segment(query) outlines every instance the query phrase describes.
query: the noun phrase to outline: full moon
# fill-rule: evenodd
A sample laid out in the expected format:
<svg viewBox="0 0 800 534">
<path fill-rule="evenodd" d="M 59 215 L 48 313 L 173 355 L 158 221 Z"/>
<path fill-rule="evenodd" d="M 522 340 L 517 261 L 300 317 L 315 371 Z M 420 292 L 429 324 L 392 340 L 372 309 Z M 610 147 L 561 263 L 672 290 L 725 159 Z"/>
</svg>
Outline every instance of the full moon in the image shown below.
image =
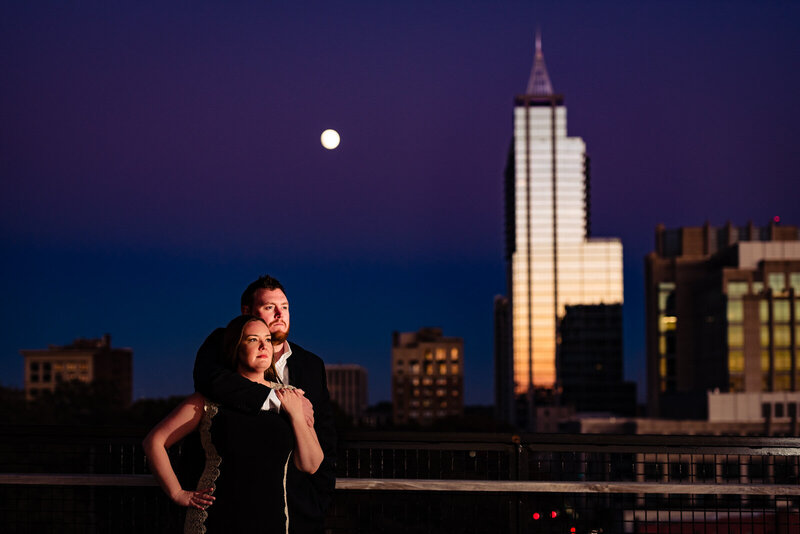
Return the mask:
<svg viewBox="0 0 800 534">
<path fill-rule="evenodd" d="M 331 150 L 337 148 L 340 143 L 340 136 L 337 131 L 332 129 L 328 129 L 323 131 L 321 135 L 321 143 L 324 148 Z"/>
</svg>

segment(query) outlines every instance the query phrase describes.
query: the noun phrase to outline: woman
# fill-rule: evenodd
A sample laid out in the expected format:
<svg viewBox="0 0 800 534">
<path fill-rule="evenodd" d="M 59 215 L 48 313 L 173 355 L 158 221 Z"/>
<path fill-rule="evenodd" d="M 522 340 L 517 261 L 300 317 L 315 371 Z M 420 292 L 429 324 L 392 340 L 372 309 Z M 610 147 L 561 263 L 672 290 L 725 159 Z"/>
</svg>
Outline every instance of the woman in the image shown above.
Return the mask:
<svg viewBox="0 0 800 534">
<path fill-rule="evenodd" d="M 242 315 L 228 323 L 225 334 L 225 360 L 227 365 L 249 380 L 274 388 L 288 419 L 276 412 L 264 411 L 254 415 L 227 409 L 210 401 L 198 393 L 191 395 L 152 430 L 144 440 L 144 447 L 153 473 L 168 496 L 178 505 L 188 507 L 185 528 L 185 533 L 206 532 L 289 532 L 285 498 L 285 479 L 288 461 L 293 461 L 299 470 L 313 474 L 322 462 L 323 454 L 313 427 L 308 425 L 304 416 L 302 390 L 274 384 L 275 372 L 270 332 L 265 322 L 257 316 Z M 183 489 L 174 473 L 166 449 L 199 427 L 206 458 L 206 466 L 195 491 Z"/>
</svg>

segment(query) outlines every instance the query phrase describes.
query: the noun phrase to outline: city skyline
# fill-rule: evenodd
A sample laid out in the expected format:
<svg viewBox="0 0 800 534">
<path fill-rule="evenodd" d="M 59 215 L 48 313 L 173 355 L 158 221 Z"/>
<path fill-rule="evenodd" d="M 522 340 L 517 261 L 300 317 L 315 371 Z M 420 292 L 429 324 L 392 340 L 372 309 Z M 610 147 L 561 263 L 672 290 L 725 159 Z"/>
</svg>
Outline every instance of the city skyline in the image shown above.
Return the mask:
<svg viewBox="0 0 800 534">
<path fill-rule="evenodd" d="M 645 376 L 643 258 L 652 249 L 656 225 L 765 224 L 775 216 L 797 225 L 799 111 L 792 101 L 800 88 L 797 4 L 735 2 L 721 5 L 619 3 L 612 5 L 515 2 L 477 5 L 410 3 L 380 5 L 352 2 L 341 6 L 199 5 L 191 11 L 174 6 L 9 5 L 0 27 L 0 55 L 5 73 L 0 109 L 6 126 L 0 134 L 0 242 L 4 251 L 0 384 L 22 387 L 22 350 L 112 334 L 116 344 L 134 349 L 134 399 L 190 393 L 194 352 L 208 333 L 238 313 L 238 294 L 256 276 L 269 271 L 284 282 L 292 307 L 292 338 L 330 363 L 356 363 L 370 370 L 370 403 L 390 398 L 391 333 L 433 326 L 464 339 L 465 403 L 492 403 L 492 299 L 506 291 L 503 258 L 503 174 L 510 138 L 513 96 L 523 93 L 533 59 L 535 27 L 540 26 L 554 88 L 568 97 L 571 134 L 585 139 L 592 159 L 592 235 L 621 237 L 624 250 L 626 376 L 642 384 Z M 318 135 L 326 128 L 338 129 L 343 142 L 334 152 L 321 148 Z"/>
</svg>

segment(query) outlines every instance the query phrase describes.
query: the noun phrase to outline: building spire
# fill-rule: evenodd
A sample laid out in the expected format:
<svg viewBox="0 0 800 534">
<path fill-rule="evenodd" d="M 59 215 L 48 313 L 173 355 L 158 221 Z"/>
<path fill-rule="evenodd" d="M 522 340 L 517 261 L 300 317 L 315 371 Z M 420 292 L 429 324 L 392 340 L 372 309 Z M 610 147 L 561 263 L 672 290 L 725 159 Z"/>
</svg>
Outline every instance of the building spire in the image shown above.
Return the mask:
<svg viewBox="0 0 800 534">
<path fill-rule="evenodd" d="M 526 94 L 537 96 L 548 96 L 554 94 L 553 90 L 546 67 L 541 47 L 541 32 L 537 28 L 536 37 L 536 44 L 534 61 L 531 72 L 527 88 Z"/>
</svg>

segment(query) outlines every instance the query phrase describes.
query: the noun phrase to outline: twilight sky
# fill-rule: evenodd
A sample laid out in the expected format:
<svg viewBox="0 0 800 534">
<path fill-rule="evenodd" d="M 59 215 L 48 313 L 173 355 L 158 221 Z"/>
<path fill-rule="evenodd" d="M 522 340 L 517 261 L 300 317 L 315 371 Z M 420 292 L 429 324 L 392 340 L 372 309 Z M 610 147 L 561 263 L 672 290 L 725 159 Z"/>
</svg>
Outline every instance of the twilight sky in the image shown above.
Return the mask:
<svg viewBox="0 0 800 534">
<path fill-rule="evenodd" d="M 166 6 L 159 2 L 4 2 L 0 19 L 0 309 L 0 385 L 22 386 L 22 358 L 17 351 L 111 333 L 113 345 L 134 348 L 134 398 L 189 394 L 194 353 L 208 332 L 237 315 L 240 291 L 262 272 L 282 280 L 292 305 L 292 338 L 331 363 L 360 363 L 369 369 L 371 402 L 390 399 L 391 333 L 435 325 L 465 340 L 466 403 L 492 403 L 492 301 L 505 288 L 503 253 L 503 171 L 511 139 L 513 96 L 525 90 L 533 58 L 535 29 L 542 28 L 544 53 L 554 90 L 565 95 L 569 135 L 583 137 L 592 160 L 592 235 L 621 237 L 625 251 L 625 375 L 644 381 L 643 256 L 652 248 L 655 225 L 766 224 L 776 214 L 787 224 L 800 224 L 800 105 L 800 3 L 784 1 L 559 2 L 202 2 Z M 321 148 L 318 137 L 325 128 L 337 128 L 343 141 L 335 152 Z"/>
</svg>

